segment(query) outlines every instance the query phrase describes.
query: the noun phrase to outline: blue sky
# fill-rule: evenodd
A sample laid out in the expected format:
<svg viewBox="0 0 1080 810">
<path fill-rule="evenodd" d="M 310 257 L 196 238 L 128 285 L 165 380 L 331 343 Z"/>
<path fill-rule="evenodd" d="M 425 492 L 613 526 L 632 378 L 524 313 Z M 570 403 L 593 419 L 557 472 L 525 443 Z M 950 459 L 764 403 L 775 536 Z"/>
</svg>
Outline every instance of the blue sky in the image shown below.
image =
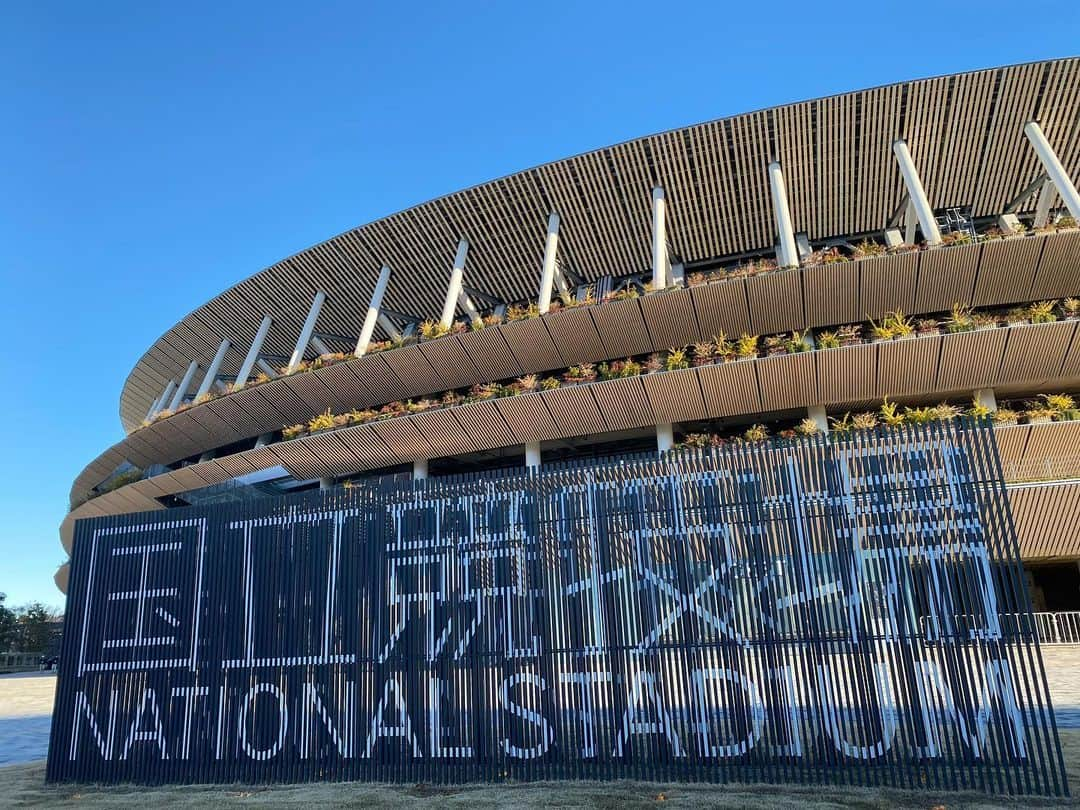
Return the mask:
<svg viewBox="0 0 1080 810">
<path fill-rule="evenodd" d="M 747 3 L 624 3 L 611 3 L 92 3 L 9 3 L 0 32 L 0 363 L 3 464 L 0 469 L 0 587 L 14 604 L 34 599 L 61 605 L 51 574 L 65 558 L 57 533 L 71 482 L 85 464 L 122 436 L 117 411 L 122 382 L 139 356 L 168 327 L 224 288 L 291 253 L 354 226 L 426 199 L 542 162 L 648 133 L 747 110 L 916 77 L 1076 54 L 1080 47 L 1080 10 L 1064 2 L 1036 14 L 1010 3 L 947 8 L 939 3 Z"/>
</svg>

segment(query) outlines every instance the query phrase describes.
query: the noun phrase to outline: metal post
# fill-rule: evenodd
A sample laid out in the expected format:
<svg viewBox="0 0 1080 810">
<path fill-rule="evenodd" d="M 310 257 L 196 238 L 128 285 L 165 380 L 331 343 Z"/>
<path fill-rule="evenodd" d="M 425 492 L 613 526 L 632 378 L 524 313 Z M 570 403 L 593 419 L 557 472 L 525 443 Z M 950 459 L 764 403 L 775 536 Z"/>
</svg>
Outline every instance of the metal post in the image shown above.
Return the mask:
<svg viewBox="0 0 1080 810">
<path fill-rule="evenodd" d="M 413 463 L 413 480 L 424 480 L 428 478 L 428 459 L 416 459 Z"/>
<path fill-rule="evenodd" d="M 278 376 L 279 372 L 278 370 L 263 358 L 258 358 L 257 364 L 261 371 L 271 377 Z"/>
<path fill-rule="evenodd" d="M 914 245 L 915 241 L 916 227 L 918 223 L 917 216 L 914 204 L 909 198 L 905 211 L 904 219 L 905 223 L 905 232 L 904 243 L 908 245 Z"/>
<path fill-rule="evenodd" d="M 321 355 L 333 354 L 333 351 L 320 337 L 313 335 L 310 340 L 310 344 L 320 356 Z"/>
<path fill-rule="evenodd" d="M 993 389 L 979 389 L 974 392 L 974 401 L 985 407 L 992 412 L 997 411 L 996 395 Z"/>
<path fill-rule="evenodd" d="M 1024 125 L 1024 132 L 1035 151 L 1047 174 L 1061 196 L 1066 207 L 1075 220 L 1080 221 L 1080 195 L 1046 138 L 1039 124 L 1034 121 L 1030 121 Z"/>
<path fill-rule="evenodd" d="M 177 388 L 169 405 L 168 410 L 175 411 L 181 403 L 189 388 L 192 380 L 198 368 L 198 361 L 191 361 Z"/>
<path fill-rule="evenodd" d="M 674 437 L 672 424 L 668 423 L 656 424 L 657 449 L 659 454 L 669 451 L 674 447 Z"/>
<path fill-rule="evenodd" d="M 540 314 L 546 314 L 550 309 L 553 285 L 555 281 L 558 240 L 558 235 L 560 220 L 559 215 L 552 211 L 549 216 L 543 261 L 542 272 L 538 297 L 538 307 Z"/>
<path fill-rule="evenodd" d="M 402 338 L 402 333 L 388 316 L 380 313 L 378 317 L 378 322 L 384 329 L 391 340 L 398 340 Z"/>
<path fill-rule="evenodd" d="M 383 265 L 376 283 L 354 352 L 355 356 L 360 357 L 366 353 L 376 326 L 379 321 L 379 313 L 382 301 L 388 285 L 392 269 L 388 265 Z"/>
<path fill-rule="evenodd" d="M 196 393 L 195 398 L 197 400 L 202 396 L 208 393 L 215 380 L 225 356 L 232 343 L 227 339 L 223 339 L 209 366 L 203 379 Z"/>
<path fill-rule="evenodd" d="M 463 284 L 463 275 L 469 244 L 463 237 L 459 242 L 456 253 L 442 313 L 440 323 L 444 328 L 448 328 L 452 325 L 457 304 Z"/>
<path fill-rule="evenodd" d="M 265 314 L 238 373 L 233 385 L 236 390 L 243 388 L 247 381 L 255 364 L 272 322 L 270 315 Z"/>
<path fill-rule="evenodd" d="M 898 162 L 909 196 L 910 202 L 914 207 L 925 242 L 929 245 L 939 245 L 941 241 L 941 236 L 935 216 L 918 173 L 915 167 L 906 142 L 902 140 L 896 140 L 893 144 L 893 150 Z"/>
<path fill-rule="evenodd" d="M 652 192 L 652 209 L 653 213 L 652 236 L 652 280 L 654 289 L 658 290 L 667 286 L 667 268 L 666 205 L 663 187 L 656 186 Z"/>
<path fill-rule="evenodd" d="M 307 317 L 302 327 L 295 347 L 287 366 L 287 373 L 294 371 L 302 361 L 316 324 L 321 307 L 326 298 L 326 294 L 319 289 L 315 296 Z"/>
<path fill-rule="evenodd" d="M 825 407 L 821 405 L 808 406 L 807 413 L 808 418 L 814 421 L 819 431 L 823 433 L 829 432 L 829 425 Z"/>
<path fill-rule="evenodd" d="M 774 160 L 768 164 L 769 181 L 779 241 L 779 254 L 778 259 L 781 267 L 791 267 L 798 266 L 798 255 L 784 178 L 779 161 Z"/>
<path fill-rule="evenodd" d="M 1047 177 L 1041 185 L 1038 197 L 1036 211 L 1032 225 L 1036 228 L 1044 227 L 1048 223 L 1052 205 L 1056 196 L 1056 190 L 1051 180 Z"/>
<path fill-rule="evenodd" d="M 525 464 L 526 468 L 539 468 L 541 465 L 541 457 L 540 444 L 536 442 L 524 444 L 525 454 Z"/>
</svg>

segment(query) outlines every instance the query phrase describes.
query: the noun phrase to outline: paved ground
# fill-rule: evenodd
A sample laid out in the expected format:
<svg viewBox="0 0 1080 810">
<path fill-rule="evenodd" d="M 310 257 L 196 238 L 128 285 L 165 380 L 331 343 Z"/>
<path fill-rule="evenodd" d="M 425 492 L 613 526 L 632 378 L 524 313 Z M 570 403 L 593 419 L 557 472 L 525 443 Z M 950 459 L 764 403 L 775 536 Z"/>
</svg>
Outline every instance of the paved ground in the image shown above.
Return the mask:
<svg viewBox="0 0 1080 810">
<path fill-rule="evenodd" d="M 0 675 L 0 767 L 46 758 L 55 684 L 55 673 L 30 672 L 5 675 Z"/>
</svg>

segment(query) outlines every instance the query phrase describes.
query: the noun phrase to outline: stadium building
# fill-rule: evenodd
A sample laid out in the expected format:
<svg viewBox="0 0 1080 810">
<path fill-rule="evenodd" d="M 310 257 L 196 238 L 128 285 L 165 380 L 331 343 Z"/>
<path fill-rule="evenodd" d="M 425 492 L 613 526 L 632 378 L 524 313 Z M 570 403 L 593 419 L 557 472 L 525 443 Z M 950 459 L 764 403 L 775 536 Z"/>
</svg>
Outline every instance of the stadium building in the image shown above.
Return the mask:
<svg viewBox="0 0 1080 810">
<path fill-rule="evenodd" d="M 914 81 L 773 108 L 652 135 L 523 171 L 389 215 L 293 255 L 233 286 L 166 330 L 133 367 L 119 398 L 125 437 L 91 461 L 75 480 L 60 535 L 70 554 L 77 519 L 273 497 L 307 489 L 353 487 L 390 476 L 422 478 L 701 445 L 789 441 L 817 432 L 854 432 L 952 418 L 967 411 L 992 417 L 1023 560 L 1037 612 L 1080 611 L 1080 543 L 1072 517 L 1080 507 L 1080 278 L 1080 59 L 1064 59 Z M 67 564 L 55 580 L 66 591 Z"/>
</svg>

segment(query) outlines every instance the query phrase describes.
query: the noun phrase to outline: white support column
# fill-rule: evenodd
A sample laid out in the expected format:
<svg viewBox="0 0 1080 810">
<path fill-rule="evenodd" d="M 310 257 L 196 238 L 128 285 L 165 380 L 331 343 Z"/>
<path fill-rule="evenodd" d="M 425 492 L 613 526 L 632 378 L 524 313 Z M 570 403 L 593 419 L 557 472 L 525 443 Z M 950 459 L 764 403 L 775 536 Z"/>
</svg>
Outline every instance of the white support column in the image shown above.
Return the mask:
<svg viewBox="0 0 1080 810">
<path fill-rule="evenodd" d="M 306 319 L 303 325 L 293 352 L 287 366 L 287 372 L 293 372 L 302 361 L 314 330 L 321 307 L 326 298 L 326 294 L 320 289 L 316 294 Z"/>
<path fill-rule="evenodd" d="M 192 380 L 198 368 L 198 361 L 191 361 L 177 388 L 167 409 L 174 412 L 182 402 L 184 397 L 189 389 Z"/>
<path fill-rule="evenodd" d="M 808 407 L 807 412 L 807 417 L 815 423 L 819 431 L 823 433 L 829 432 L 829 425 L 828 420 L 824 406 L 818 405 Z"/>
<path fill-rule="evenodd" d="M 458 303 L 466 314 L 470 321 L 474 323 L 481 321 L 481 317 L 477 308 L 468 293 L 463 290 L 459 293 Z"/>
<path fill-rule="evenodd" d="M 1039 228 L 1043 227 L 1048 223 L 1052 205 L 1057 195 L 1055 186 L 1048 176 L 1043 182 L 1039 191 L 1038 196 L 1036 211 L 1033 222 L 1034 228 Z"/>
<path fill-rule="evenodd" d="M 364 320 L 354 353 L 358 357 L 364 356 L 370 343 L 376 324 L 381 322 L 379 317 L 382 300 L 386 292 L 391 274 L 391 267 L 383 265 L 370 300 L 368 310 Z"/>
<path fill-rule="evenodd" d="M 778 263 L 780 267 L 788 267 L 799 266 L 798 255 L 784 177 L 779 161 L 774 160 L 768 164 L 768 171 L 772 201 L 779 243 L 778 252 Z"/>
<path fill-rule="evenodd" d="M 536 442 L 524 444 L 525 456 L 525 465 L 528 469 L 541 467 L 541 455 L 540 444 Z"/>
<path fill-rule="evenodd" d="M 974 392 L 973 398 L 975 402 L 985 407 L 991 412 L 995 412 L 998 408 L 995 393 L 993 389 L 979 389 Z"/>
<path fill-rule="evenodd" d="M 941 235 L 933 211 L 918 173 L 915 167 L 906 142 L 902 140 L 896 140 L 893 144 L 893 150 L 899 165 L 909 197 L 909 201 L 914 207 L 925 242 L 929 245 L 939 245 L 941 241 Z"/>
<path fill-rule="evenodd" d="M 672 423 L 662 423 L 656 425 L 657 450 L 660 455 L 674 448 L 674 436 Z"/>
<path fill-rule="evenodd" d="M 257 361 L 257 365 L 262 372 L 272 377 L 278 376 L 278 370 L 263 358 L 259 358 Z"/>
<path fill-rule="evenodd" d="M 319 490 L 326 490 L 331 489 L 334 485 L 334 479 L 331 477 L 323 477 L 319 479 Z"/>
<path fill-rule="evenodd" d="M 908 245 L 914 245 L 915 241 L 916 227 L 918 223 L 916 210 L 913 202 L 909 198 L 904 217 L 905 227 L 905 232 L 904 243 Z"/>
<path fill-rule="evenodd" d="M 1068 211 L 1076 220 L 1080 222 L 1080 194 L 1066 172 L 1063 166 L 1047 140 L 1039 124 L 1034 121 L 1030 121 L 1024 125 L 1024 132 L 1035 151 L 1049 178 L 1053 183 L 1061 197 Z"/>
<path fill-rule="evenodd" d="M 428 459 L 416 459 L 413 463 L 413 480 L 426 480 L 428 477 Z"/>
<path fill-rule="evenodd" d="M 272 322 L 270 315 L 265 314 L 233 384 L 236 390 L 243 388 L 247 381 L 255 364 Z"/>
<path fill-rule="evenodd" d="M 666 202 L 663 188 L 658 186 L 652 190 L 652 281 L 654 289 L 662 289 L 668 286 L 668 263 L 666 229 Z"/>
<path fill-rule="evenodd" d="M 439 321 L 443 327 L 448 328 L 452 325 L 456 308 L 462 289 L 464 268 L 470 243 L 463 237 L 459 242 L 456 253 L 442 313 Z"/>
<path fill-rule="evenodd" d="M 208 393 L 216 378 L 222 363 L 227 352 L 231 346 L 231 342 L 227 339 L 223 339 L 209 366 L 203 379 L 196 393 L 195 400 Z"/>
<path fill-rule="evenodd" d="M 271 443 L 274 437 L 274 432 L 271 431 L 258 436 L 254 445 L 255 449 L 263 447 Z"/>
<path fill-rule="evenodd" d="M 541 315 L 547 313 L 550 309 L 553 287 L 555 280 L 559 229 L 560 219 L 557 213 L 551 212 L 549 216 L 538 299 L 538 308 Z"/>
<path fill-rule="evenodd" d="M 162 393 L 152 404 L 147 414 L 146 419 L 150 419 L 163 408 L 164 403 L 167 402 L 172 395 L 177 385 L 177 381 L 173 378 L 166 386 Z"/>
</svg>

